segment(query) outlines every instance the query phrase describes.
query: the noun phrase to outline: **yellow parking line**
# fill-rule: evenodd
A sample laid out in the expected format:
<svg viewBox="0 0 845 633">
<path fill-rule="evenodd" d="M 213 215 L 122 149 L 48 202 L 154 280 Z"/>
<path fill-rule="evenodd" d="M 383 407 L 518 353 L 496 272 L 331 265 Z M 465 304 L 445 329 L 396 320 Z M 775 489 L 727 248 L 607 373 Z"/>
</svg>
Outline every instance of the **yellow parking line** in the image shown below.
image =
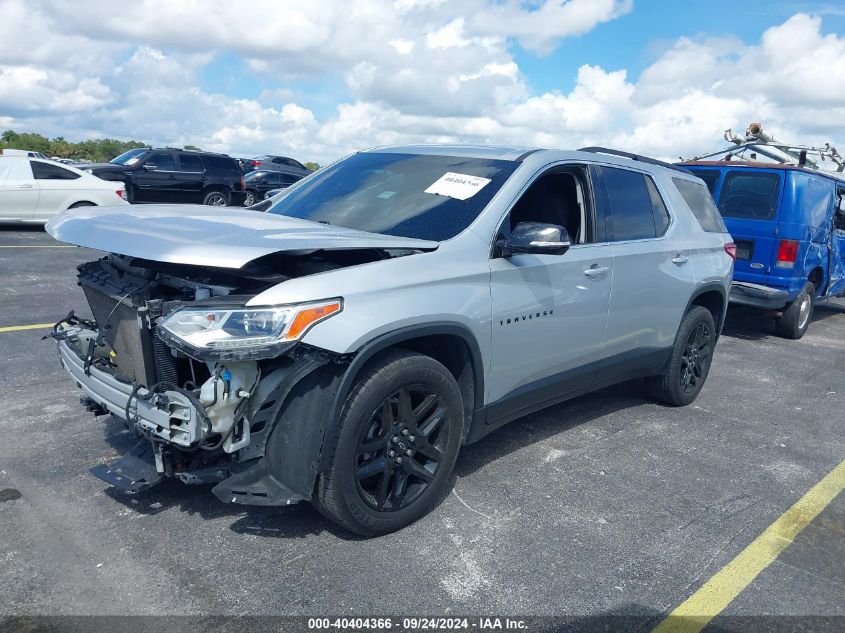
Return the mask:
<svg viewBox="0 0 845 633">
<path fill-rule="evenodd" d="M 720 613 L 767 567 L 788 547 L 802 530 L 845 488 L 845 461 L 843 461 L 784 513 L 747 547 L 671 613 L 653 629 L 653 633 L 698 633 L 716 616 Z"/>
<path fill-rule="evenodd" d="M 35 324 L 14 326 L 10 326 L 0 327 L 0 333 L 6 332 L 10 332 L 26 330 L 30 330 L 51 328 L 56 323 L 48 323 L 44 324 Z"/>
</svg>

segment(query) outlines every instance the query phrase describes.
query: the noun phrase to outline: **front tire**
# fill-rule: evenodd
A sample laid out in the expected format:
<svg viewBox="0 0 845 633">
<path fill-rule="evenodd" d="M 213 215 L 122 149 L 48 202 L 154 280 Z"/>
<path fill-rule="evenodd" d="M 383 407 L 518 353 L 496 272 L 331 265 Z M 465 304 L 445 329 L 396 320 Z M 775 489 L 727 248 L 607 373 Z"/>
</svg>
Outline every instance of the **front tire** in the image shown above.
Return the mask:
<svg viewBox="0 0 845 633">
<path fill-rule="evenodd" d="M 808 281 L 795 300 L 788 305 L 781 316 L 776 318 L 775 325 L 777 334 L 782 337 L 796 340 L 802 338 L 806 332 L 812 317 L 814 307 L 815 285 Z"/>
<path fill-rule="evenodd" d="M 381 356 L 364 367 L 342 410 L 334 454 L 328 471 L 320 476 L 316 487 L 315 506 L 327 517 L 350 531 L 367 536 L 385 534 L 402 528 L 426 514 L 442 499 L 450 484 L 450 477 L 463 437 L 464 418 L 461 394 L 455 379 L 443 365 L 428 356 L 397 349 Z"/>
<path fill-rule="evenodd" d="M 244 207 L 249 207 L 256 203 L 256 193 L 250 190 L 247 190 L 245 196 L 243 204 Z"/>
<path fill-rule="evenodd" d="M 654 398 L 663 403 L 672 406 L 686 406 L 694 401 L 702 388 L 709 372 L 716 339 L 716 331 L 713 317 L 710 311 L 700 306 L 693 306 L 685 315 L 679 327 L 669 362 L 662 375 L 648 379 L 647 384 L 649 391 Z"/>
</svg>

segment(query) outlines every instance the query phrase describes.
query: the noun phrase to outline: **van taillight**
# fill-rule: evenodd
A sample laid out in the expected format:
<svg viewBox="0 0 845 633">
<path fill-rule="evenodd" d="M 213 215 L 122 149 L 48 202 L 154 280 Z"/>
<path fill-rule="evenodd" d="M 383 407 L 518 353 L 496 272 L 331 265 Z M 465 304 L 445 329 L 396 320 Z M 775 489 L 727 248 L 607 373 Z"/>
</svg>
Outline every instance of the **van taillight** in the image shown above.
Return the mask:
<svg viewBox="0 0 845 633">
<path fill-rule="evenodd" d="M 241 191 L 245 191 L 245 176 L 242 175 L 241 178 Z"/>
<path fill-rule="evenodd" d="M 779 268 L 793 268 L 797 258 L 799 242 L 796 240 L 780 240 L 778 248 L 777 259 L 775 266 Z"/>
<path fill-rule="evenodd" d="M 728 243 L 723 246 L 725 251 L 735 262 L 736 260 L 737 252 L 736 243 Z"/>
</svg>

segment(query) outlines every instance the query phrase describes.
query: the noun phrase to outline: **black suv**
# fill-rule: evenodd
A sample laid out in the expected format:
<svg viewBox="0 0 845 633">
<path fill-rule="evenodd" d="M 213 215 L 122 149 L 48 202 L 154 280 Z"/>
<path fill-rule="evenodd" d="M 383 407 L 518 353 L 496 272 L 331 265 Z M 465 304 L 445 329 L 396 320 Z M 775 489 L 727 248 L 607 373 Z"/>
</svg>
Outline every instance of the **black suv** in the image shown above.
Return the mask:
<svg viewBox="0 0 845 633">
<path fill-rule="evenodd" d="M 133 203 L 162 202 L 199 203 L 216 206 L 242 205 L 245 199 L 244 175 L 236 160 L 226 155 L 168 148 L 163 149 L 141 148 L 129 150 L 108 163 L 77 166 L 105 180 L 125 182 L 129 201 Z"/>
<path fill-rule="evenodd" d="M 246 199 L 243 206 L 250 206 L 264 199 L 269 191 L 283 189 L 300 180 L 302 177 L 298 175 L 275 171 L 271 171 L 259 170 L 250 172 L 245 176 Z"/>
</svg>

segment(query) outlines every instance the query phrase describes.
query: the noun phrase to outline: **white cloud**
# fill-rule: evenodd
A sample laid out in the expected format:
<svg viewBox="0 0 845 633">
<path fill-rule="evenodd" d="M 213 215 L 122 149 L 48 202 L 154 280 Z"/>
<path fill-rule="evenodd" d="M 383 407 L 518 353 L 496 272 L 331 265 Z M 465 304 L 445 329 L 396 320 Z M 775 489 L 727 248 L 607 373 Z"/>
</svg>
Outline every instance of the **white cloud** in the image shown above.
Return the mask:
<svg viewBox="0 0 845 633">
<path fill-rule="evenodd" d="M 758 43 L 731 38 L 685 37 L 673 42 L 636 78 L 624 68 L 602 68 L 585 59 L 571 89 L 532 93 L 513 52 L 513 42 L 540 54 L 551 51 L 563 37 L 580 34 L 633 9 L 630 0 L 417 0 L 354 2 L 289 3 L 281 11 L 277 0 L 251 0 L 248 10 L 229 0 L 141 0 L 119 5 L 103 0 L 75 3 L 59 0 L 0 0 L 5 37 L 0 38 L 0 109 L 2 126 L 73 137 L 107 135 L 173 145 L 187 143 L 235 153 L 281 152 L 324 162 L 363 146 L 409 142 L 460 142 L 569 147 L 599 143 L 671 158 L 717 148 L 724 128 L 743 129 L 750 120 L 762 120 L 773 133 L 787 140 L 815 143 L 845 138 L 845 109 L 835 87 L 845 84 L 845 37 L 823 34 L 821 18 L 799 14 L 767 30 Z M 233 82 L 258 84 L 254 99 L 227 94 L 207 75 L 220 58 L 238 59 L 245 77 L 231 76 Z"/>
</svg>

